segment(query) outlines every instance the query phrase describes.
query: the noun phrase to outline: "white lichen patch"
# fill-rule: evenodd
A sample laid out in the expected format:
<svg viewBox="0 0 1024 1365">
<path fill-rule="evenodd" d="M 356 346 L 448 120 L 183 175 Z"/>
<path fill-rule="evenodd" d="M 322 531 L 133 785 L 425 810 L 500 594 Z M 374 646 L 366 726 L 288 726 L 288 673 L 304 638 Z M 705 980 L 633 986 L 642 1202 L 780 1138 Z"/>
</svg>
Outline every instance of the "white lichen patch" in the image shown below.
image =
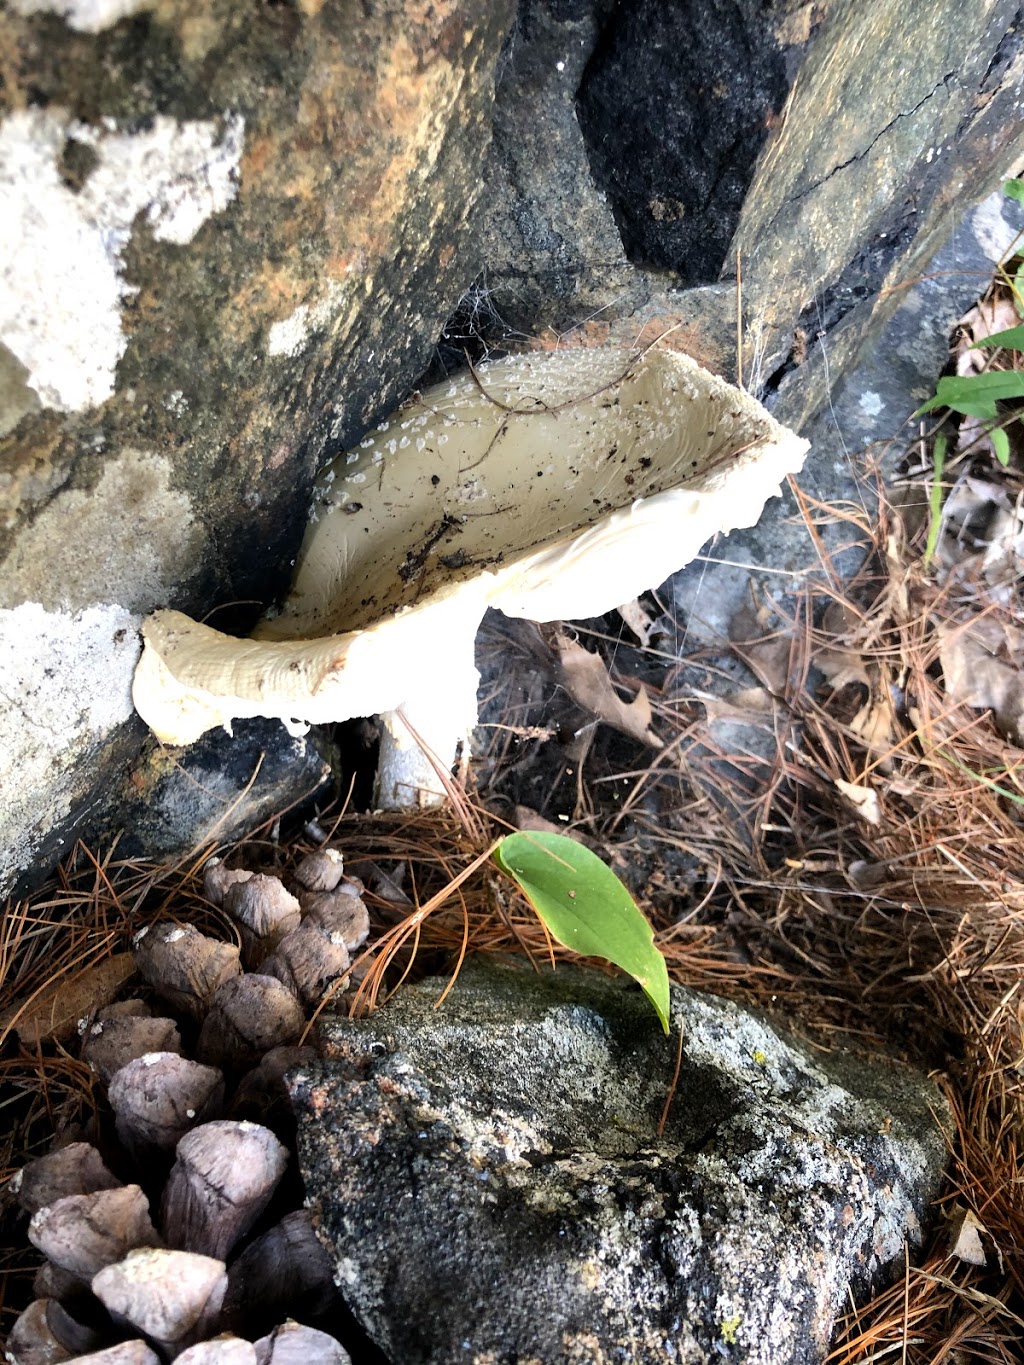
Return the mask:
<svg viewBox="0 0 1024 1365">
<path fill-rule="evenodd" d="M 30 864 L 39 839 L 70 812 L 69 779 L 93 748 L 132 714 L 131 679 L 140 651 L 137 617 L 118 604 L 104 603 L 76 613 L 46 611 L 40 604 L 30 602 L 0 613 L 0 790 L 4 795 L 0 808 L 0 877 L 5 878 Z"/>
<path fill-rule="evenodd" d="M 82 411 L 106 401 L 114 392 L 116 368 L 128 344 L 122 325 L 121 304 L 135 290 L 122 278 L 122 257 L 140 214 L 157 240 L 186 245 L 209 218 L 225 209 L 237 192 L 238 169 L 243 147 L 244 119 L 240 116 L 182 122 L 160 114 L 147 129 L 130 133 L 78 123 L 58 109 L 14 111 L 0 126 L 0 339 L 28 371 L 28 383 L 45 405 L 63 411 Z M 69 143 L 82 145 L 95 160 L 77 191 L 61 177 L 61 159 Z"/>
<path fill-rule="evenodd" d="M 79 32 L 95 34 L 104 31 L 122 19 L 152 7 L 152 0 L 8 0 L 11 10 L 24 16 L 40 13 L 51 13 L 63 16 L 69 27 Z"/>
<path fill-rule="evenodd" d="M 273 324 L 269 330 L 267 347 L 269 356 L 297 356 L 304 348 L 310 335 L 332 321 L 341 308 L 350 287 L 345 283 L 332 281 L 327 286 L 321 299 L 312 304 L 302 304 L 287 317 Z"/>
<path fill-rule="evenodd" d="M 22 598 L 32 598 L 51 610 L 79 610 L 114 598 L 133 611 L 146 612 L 166 600 L 170 589 L 201 561 L 207 537 L 187 494 L 172 485 L 173 464 L 162 454 L 128 448 L 107 456 L 99 482 L 91 489 L 69 489 L 55 496 L 31 524 L 22 529 L 4 565 L 4 581 Z"/>
</svg>

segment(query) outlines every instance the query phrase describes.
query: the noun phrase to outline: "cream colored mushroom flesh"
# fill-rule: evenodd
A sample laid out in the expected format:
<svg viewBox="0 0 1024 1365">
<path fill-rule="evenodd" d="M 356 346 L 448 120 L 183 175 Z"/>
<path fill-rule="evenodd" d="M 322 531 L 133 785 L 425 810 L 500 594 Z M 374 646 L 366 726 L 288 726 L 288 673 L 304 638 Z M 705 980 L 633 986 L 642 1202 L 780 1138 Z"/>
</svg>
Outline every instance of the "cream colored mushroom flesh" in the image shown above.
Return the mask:
<svg viewBox="0 0 1024 1365">
<path fill-rule="evenodd" d="M 755 523 L 786 475 L 801 468 L 808 443 L 781 426 L 752 398 L 671 350 L 575 349 L 509 356 L 418 394 L 321 473 L 290 596 L 246 641 L 229 637 L 173 611 L 157 611 L 144 623 L 144 649 L 133 684 L 136 708 L 162 741 L 179 745 L 242 716 L 278 717 L 292 728 L 378 713 L 383 723 L 378 798 L 386 808 L 435 801 L 444 790 L 437 768 L 447 769 L 477 720 L 474 636 L 487 606 L 539 622 L 599 615 L 657 585 L 690 561 L 713 535 Z"/>
</svg>

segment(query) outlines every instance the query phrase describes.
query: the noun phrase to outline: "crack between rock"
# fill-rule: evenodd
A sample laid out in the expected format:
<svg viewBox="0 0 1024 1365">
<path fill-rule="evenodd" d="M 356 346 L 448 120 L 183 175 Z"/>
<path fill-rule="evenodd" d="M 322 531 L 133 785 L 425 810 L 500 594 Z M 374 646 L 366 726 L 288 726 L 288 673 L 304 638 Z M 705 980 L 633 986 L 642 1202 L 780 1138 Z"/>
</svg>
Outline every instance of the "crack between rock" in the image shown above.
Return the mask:
<svg viewBox="0 0 1024 1365">
<path fill-rule="evenodd" d="M 934 97 L 940 88 L 948 87 L 949 82 L 955 79 L 957 72 L 953 71 L 943 76 L 926 95 L 921 98 L 911 109 L 897 113 L 875 136 L 867 146 L 842 163 L 834 167 L 818 181 L 794 194 L 786 200 L 786 204 L 794 204 L 813 193 L 836 175 L 867 156 L 882 138 L 886 136 L 900 120 L 912 117 L 930 100 Z"/>
</svg>

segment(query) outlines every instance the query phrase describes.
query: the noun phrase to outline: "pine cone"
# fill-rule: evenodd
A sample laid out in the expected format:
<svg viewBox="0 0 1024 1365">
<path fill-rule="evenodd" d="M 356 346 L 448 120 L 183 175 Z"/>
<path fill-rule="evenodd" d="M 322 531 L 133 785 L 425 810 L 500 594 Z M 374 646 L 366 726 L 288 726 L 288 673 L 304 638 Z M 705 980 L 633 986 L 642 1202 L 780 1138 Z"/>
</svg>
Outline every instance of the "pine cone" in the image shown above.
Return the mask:
<svg viewBox="0 0 1024 1365">
<path fill-rule="evenodd" d="M 340 1308 L 331 1261 L 316 1237 L 296 1179 L 283 1180 L 295 1154 L 288 1148 L 290 1116 L 282 1102 L 286 1069 L 315 1055 L 310 1046 L 298 1046 L 314 1008 L 350 967 L 350 952 L 365 940 L 369 922 L 355 882 L 344 881 L 341 854 L 325 848 L 304 857 L 295 872 L 297 897 L 276 877 L 208 862 L 203 892 L 234 921 L 243 949 L 200 933 L 194 926 L 166 920 L 141 931 L 133 943 L 136 968 L 160 1003 L 157 1012 L 139 998 L 116 1002 L 80 1026 L 81 1052 L 106 1094 L 113 1116 L 95 1145 L 74 1141 L 27 1165 L 10 1186 L 30 1219 L 28 1238 L 47 1257 L 34 1282 L 38 1298 L 19 1316 L 6 1345 L 11 1365 L 57 1365 L 74 1359 L 96 1365 L 157 1365 L 177 1359 L 183 1365 L 347 1365 L 350 1358 L 335 1338 L 317 1329 Z"/>
</svg>

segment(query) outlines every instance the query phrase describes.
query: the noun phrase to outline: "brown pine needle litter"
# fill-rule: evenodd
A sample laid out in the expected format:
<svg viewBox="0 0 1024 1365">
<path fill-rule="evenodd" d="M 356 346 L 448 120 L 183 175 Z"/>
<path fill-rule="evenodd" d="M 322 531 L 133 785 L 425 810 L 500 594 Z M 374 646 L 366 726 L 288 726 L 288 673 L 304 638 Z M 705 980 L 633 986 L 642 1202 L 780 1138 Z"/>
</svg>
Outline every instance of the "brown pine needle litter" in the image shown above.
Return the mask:
<svg viewBox="0 0 1024 1365">
<path fill-rule="evenodd" d="M 802 500 L 807 520 L 841 519 L 871 551 L 860 575 L 843 588 L 838 573 L 825 571 L 797 598 L 754 604 L 757 629 L 732 645 L 758 684 L 729 705 L 760 726 L 767 743 L 757 751 L 725 748 L 711 719 L 717 702 L 687 694 L 663 657 L 661 686 L 647 686 L 662 749 L 631 747 L 632 765 L 612 772 L 581 750 L 574 829 L 632 883 L 677 982 L 749 1001 L 800 1027 L 813 1046 L 894 1052 L 936 1073 L 956 1116 L 949 1175 L 930 1242 L 872 1303 L 852 1305 L 840 1324 L 831 1361 L 1008 1362 L 1021 1360 L 1024 1312 L 1024 748 L 998 730 L 992 714 L 950 699 L 939 662 L 941 630 L 964 620 L 964 602 L 1024 628 L 1019 608 L 1005 598 L 993 606 L 976 582 L 940 580 L 922 565 L 924 528 L 911 540 L 893 509 L 821 508 Z M 15 1170 L 68 1131 L 87 1132 L 100 1099 L 72 1040 L 24 1042 L 17 1028 L 56 982 L 65 993 L 96 964 L 125 951 L 142 925 L 170 917 L 231 940 L 232 924 L 202 896 L 202 868 L 215 850 L 233 866 L 283 873 L 315 845 L 306 837 L 286 846 L 264 828 L 238 846 L 200 852 L 164 868 L 78 848 L 41 892 L 7 909 L 0 935 L 0 1194 L 7 1232 L 19 1226 L 4 1190 Z M 493 814 L 495 778 L 515 747 L 550 743 L 550 730 L 513 726 L 511 715 L 480 764 L 481 795 L 456 789 L 447 811 L 388 815 L 320 814 L 318 825 L 367 883 L 374 932 L 353 966 L 353 985 L 326 1006 L 373 1009 L 414 974 L 455 972 L 468 953 L 519 953 L 543 970 L 572 955 L 551 941 L 529 907 L 497 873 L 486 855 L 507 826 Z M 27 1302 L 36 1259 L 21 1230 L 0 1255 L 0 1333 Z"/>
</svg>

